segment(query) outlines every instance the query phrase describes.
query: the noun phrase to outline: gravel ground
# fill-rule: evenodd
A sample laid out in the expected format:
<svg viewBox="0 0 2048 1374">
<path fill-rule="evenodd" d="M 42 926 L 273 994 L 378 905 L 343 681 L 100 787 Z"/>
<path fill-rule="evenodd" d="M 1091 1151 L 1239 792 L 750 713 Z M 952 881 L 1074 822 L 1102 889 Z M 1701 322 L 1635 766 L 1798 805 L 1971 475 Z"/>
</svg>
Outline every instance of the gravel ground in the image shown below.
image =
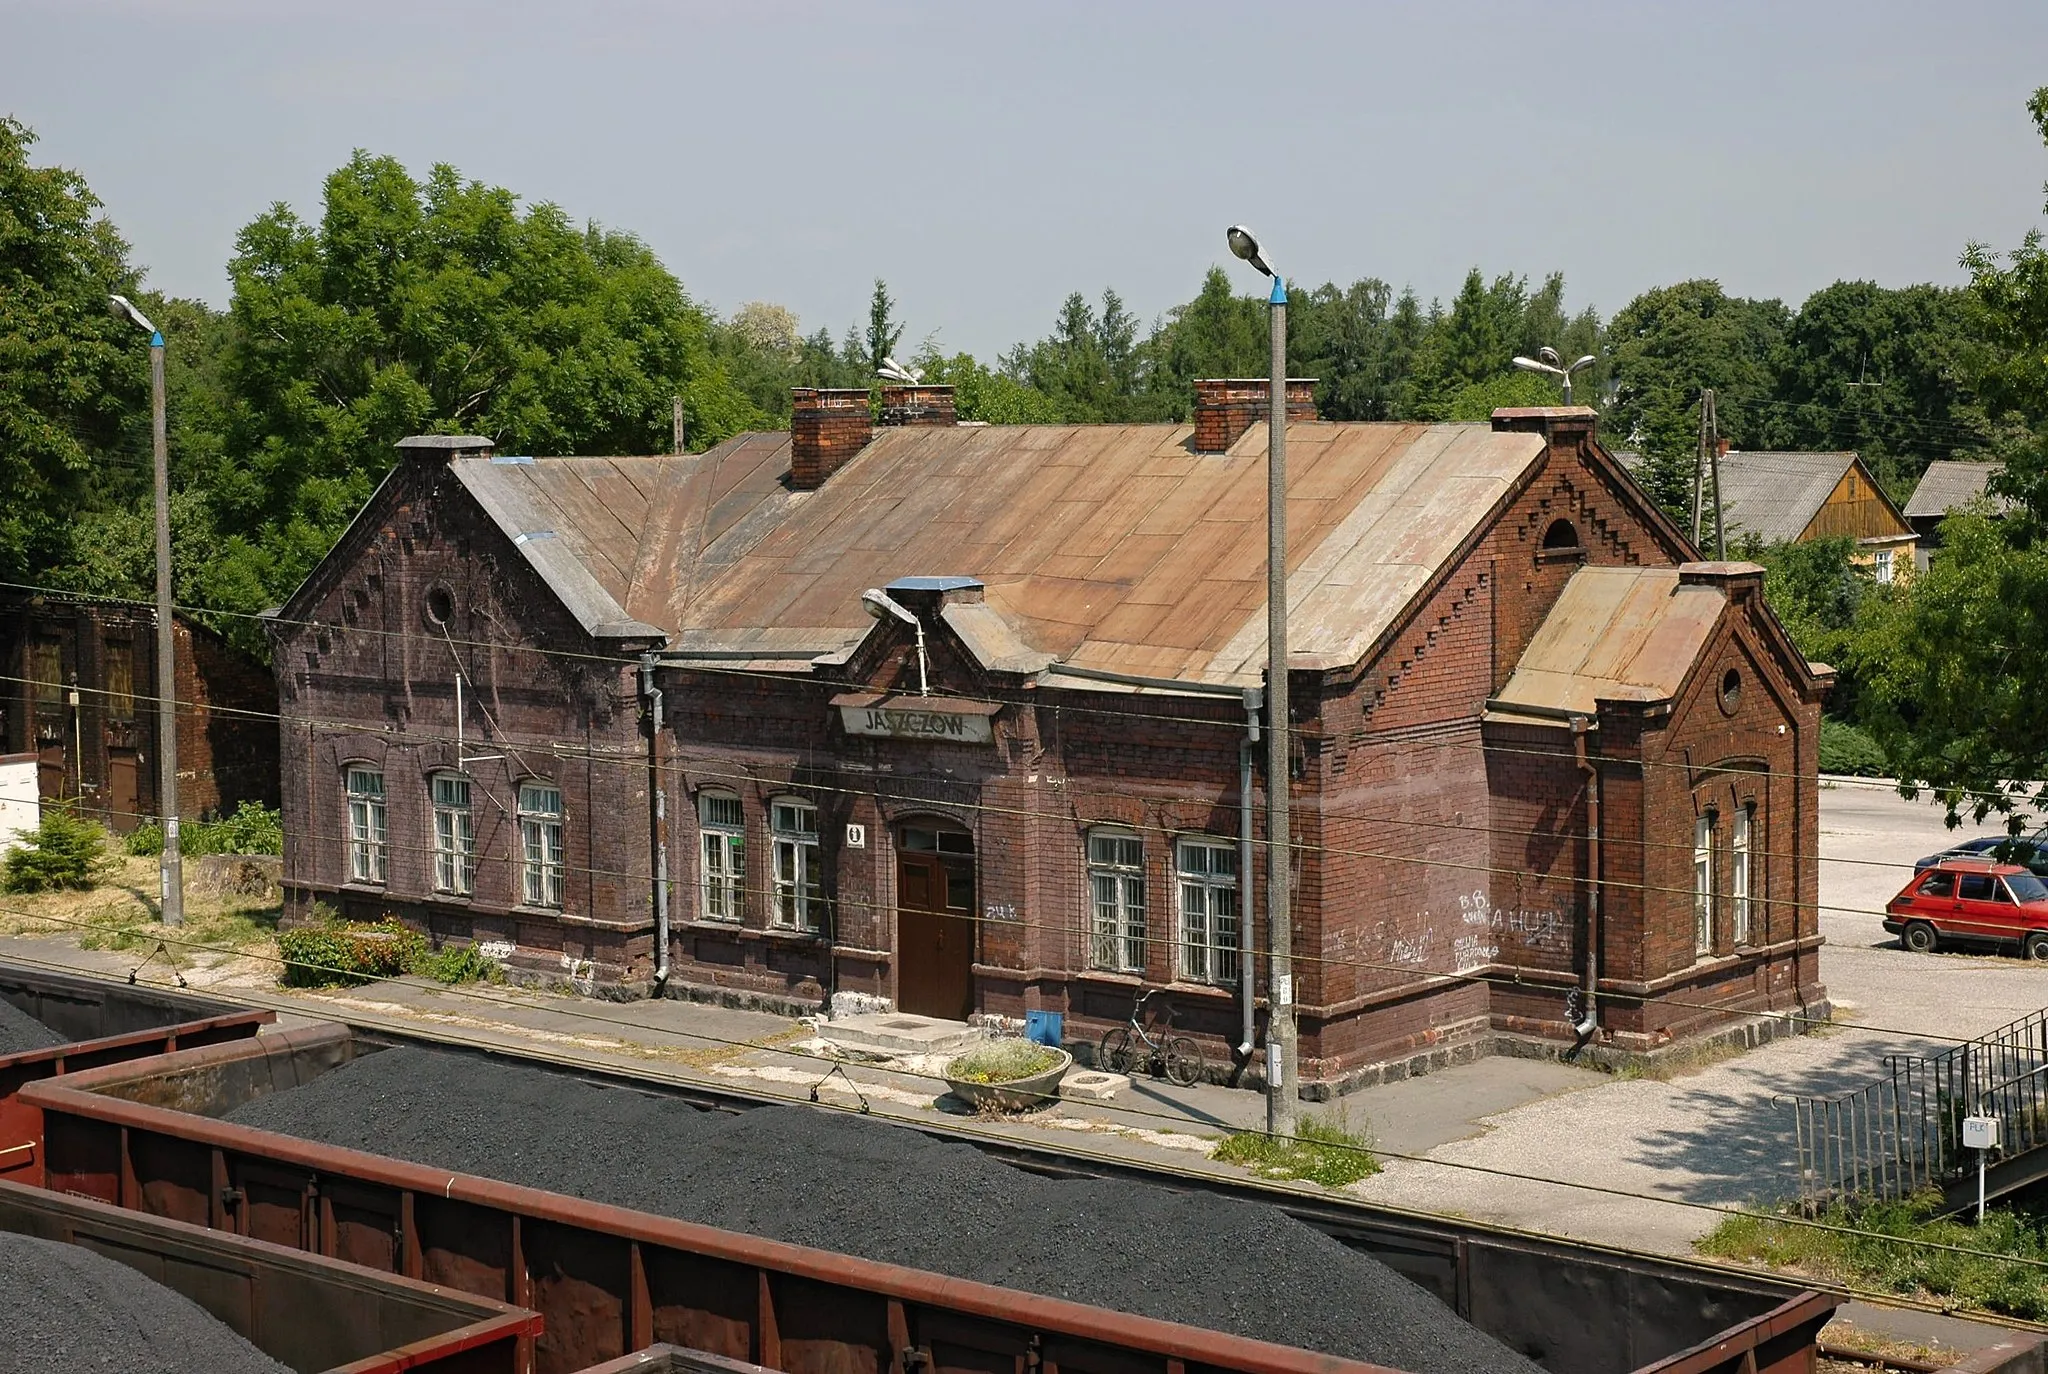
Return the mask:
<svg viewBox="0 0 2048 1374">
<path fill-rule="evenodd" d="M 0 1374 L 80 1374 L 84 1371 L 119 1371 L 128 1374 L 292 1374 L 288 1367 L 271 1359 L 195 1303 L 122 1264 L 84 1248 L 12 1233 L 0 1236 Z"/>
<path fill-rule="evenodd" d="M 685 1104 L 523 1067 L 419 1050 L 392 1049 L 367 1056 L 296 1089 L 256 1099 L 228 1115 L 237 1123 L 738 1231 L 1427 1373 L 1474 1370 L 1532 1374 L 1538 1367 L 1457 1318 L 1437 1300 L 1380 1264 L 1263 1205 L 1123 1184 L 1047 1180 L 1016 1171 L 965 1145 L 941 1143 L 900 1127 L 801 1108 L 763 1108 L 737 1115 L 698 1112 Z"/>
<path fill-rule="evenodd" d="M 1669 1081 L 1606 1079 L 1487 1118 L 1485 1133 L 1432 1149 L 1429 1158 L 1691 1202 L 1728 1205 L 1787 1196 L 1796 1190 L 1791 1114 L 1773 1100 L 1780 1095 L 1842 1092 L 1872 1079 L 1886 1053 L 1927 1053 L 1943 1043 L 1931 1037 L 1975 1036 L 2048 1004 L 2048 972 L 2021 962 L 1976 954 L 1910 955 L 1881 929 L 1882 906 L 1909 878 L 1913 860 L 1979 830 L 1946 831 L 1936 807 L 1903 800 L 1886 787 L 1844 783 L 1821 791 L 1822 975 L 1843 1028 L 1781 1041 Z M 1443 1210 L 1584 1238 L 1684 1253 L 1719 1219 L 1707 1210 L 1484 1175 L 1435 1163 L 1389 1161 L 1384 1172 L 1352 1189 L 1376 1200 Z M 1370 1112 L 1370 1093 L 1356 1100 Z"/>
<path fill-rule="evenodd" d="M 54 1046 L 65 1043 L 65 1038 L 5 1000 L 0 1000 L 0 1057 Z"/>
</svg>

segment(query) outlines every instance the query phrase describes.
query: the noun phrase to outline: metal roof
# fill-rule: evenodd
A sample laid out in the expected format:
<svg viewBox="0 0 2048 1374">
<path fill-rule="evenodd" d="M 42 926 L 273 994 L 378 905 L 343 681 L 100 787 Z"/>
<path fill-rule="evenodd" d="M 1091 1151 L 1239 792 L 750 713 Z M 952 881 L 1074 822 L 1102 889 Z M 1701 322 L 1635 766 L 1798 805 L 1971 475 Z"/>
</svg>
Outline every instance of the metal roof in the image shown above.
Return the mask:
<svg viewBox="0 0 2048 1374">
<path fill-rule="evenodd" d="M 1905 506 L 1904 513 L 1908 518 L 1940 518 L 1950 510 L 1987 494 L 1988 480 L 2002 469 L 2002 464 L 1995 462 L 1958 461 L 1941 460 L 1930 463 Z M 2008 498 L 1991 496 L 1993 509 L 2001 513 L 2011 510 L 2012 503 Z"/>
<path fill-rule="evenodd" d="M 1730 450 L 1718 459 L 1723 521 L 1728 535 L 1755 534 L 1766 542 L 1797 541 L 1857 458 L 1855 452 L 1766 452 Z"/>
<path fill-rule="evenodd" d="M 662 629 L 674 650 L 725 654 L 751 646 L 842 651 L 869 630 L 860 591 L 943 569 L 985 586 L 986 607 L 955 625 L 1018 668 L 1045 658 L 1116 671 L 1234 685 L 1260 682 L 1265 652 L 1265 426 L 1254 426 L 1223 456 L 1191 453 L 1191 425 L 887 427 L 815 492 L 790 492 L 787 433 L 744 435 L 699 456 L 545 460 L 515 467 L 458 459 L 451 467 L 509 535 L 551 528 L 558 536 L 520 549 L 586 625 L 619 621 Z M 1487 518 L 1544 450 L 1541 435 L 1486 426 L 1299 422 L 1289 425 L 1290 661 L 1300 669 L 1356 664 Z"/>
<path fill-rule="evenodd" d="M 1550 719 L 1572 712 L 1594 717 L 1599 699 L 1656 702 L 1673 698 L 1719 619 L 1727 597 L 1716 585 L 1681 582 L 1680 568 L 1588 567 L 1577 569 L 1531 641 L 1509 682 L 1489 704 L 1490 718 L 1527 716 Z"/>
</svg>

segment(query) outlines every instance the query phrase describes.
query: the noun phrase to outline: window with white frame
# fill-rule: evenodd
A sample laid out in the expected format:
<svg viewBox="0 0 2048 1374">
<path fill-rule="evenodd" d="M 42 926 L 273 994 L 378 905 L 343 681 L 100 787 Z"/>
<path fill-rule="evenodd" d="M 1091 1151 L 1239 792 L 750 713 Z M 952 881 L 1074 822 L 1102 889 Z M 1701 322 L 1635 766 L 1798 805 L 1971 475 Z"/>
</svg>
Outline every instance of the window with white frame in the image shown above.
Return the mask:
<svg viewBox="0 0 2048 1374">
<path fill-rule="evenodd" d="M 1089 881 L 1092 897 L 1091 967 L 1118 972 L 1142 973 L 1145 966 L 1146 900 L 1142 842 L 1137 836 L 1110 832 L 1093 832 L 1087 836 Z"/>
<path fill-rule="evenodd" d="M 518 814 L 521 845 L 521 902 L 525 906 L 557 908 L 562 906 L 564 866 L 563 855 L 563 805 L 561 789 L 547 782 L 536 780 L 520 784 Z"/>
<path fill-rule="evenodd" d="M 1876 583 L 1887 584 L 1893 582 L 1895 575 L 1894 551 L 1890 549 L 1880 549 L 1875 551 L 1874 560 L 1874 575 Z"/>
<path fill-rule="evenodd" d="M 346 770 L 349 834 L 349 877 L 352 882 L 379 884 L 387 882 L 387 816 L 384 774 L 376 769 L 351 767 Z"/>
<path fill-rule="evenodd" d="M 745 872 L 745 846 L 744 817 L 740 797 L 730 794 L 706 792 L 699 794 L 697 805 L 701 837 L 700 882 L 702 916 L 708 920 L 736 922 L 742 919 Z"/>
<path fill-rule="evenodd" d="M 1713 864 L 1713 823 L 1711 815 L 1703 815 L 1696 820 L 1693 865 L 1693 895 L 1697 954 L 1706 955 L 1712 951 L 1714 904 Z"/>
<path fill-rule="evenodd" d="M 475 855 L 475 843 L 470 779 L 456 774 L 438 774 L 431 779 L 435 889 L 446 894 L 467 895 L 472 891 Z"/>
<path fill-rule="evenodd" d="M 1731 872 L 1730 879 L 1732 928 L 1731 937 L 1735 946 L 1747 946 L 1751 940 L 1751 926 L 1753 871 L 1752 845 L 1753 807 L 1745 805 L 1735 812 L 1732 822 L 1730 841 Z"/>
<path fill-rule="evenodd" d="M 1238 855 L 1231 842 L 1186 837 L 1178 841 L 1175 848 L 1180 930 L 1179 976 L 1190 981 L 1229 983 L 1236 981 L 1239 971 L 1239 926 Z"/>
<path fill-rule="evenodd" d="M 816 807 L 807 801 L 789 799 L 772 802 L 770 811 L 774 882 L 771 922 L 779 927 L 813 931 L 819 928 L 823 901 Z"/>
</svg>

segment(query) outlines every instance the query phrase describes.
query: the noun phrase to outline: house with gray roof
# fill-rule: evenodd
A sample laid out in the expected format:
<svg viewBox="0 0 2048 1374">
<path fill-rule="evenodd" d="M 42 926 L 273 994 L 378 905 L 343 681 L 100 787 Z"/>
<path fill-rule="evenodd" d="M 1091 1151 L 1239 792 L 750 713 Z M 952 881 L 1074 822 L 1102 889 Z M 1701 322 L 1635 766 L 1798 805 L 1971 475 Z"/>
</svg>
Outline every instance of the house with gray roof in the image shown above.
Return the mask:
<svg viewBox="0 0 2048 1374">
<path fill-rule="evenodd" d="M 1918 564 L 1925 568 L 1929 552 L 1940 547 L 1940 524 L 1952 510 L 1982 501 L 1994 515 L 2002 515 L 2012 508 L 2011 499 L 1989 493 L 1988 483 L 2004 466 L 1997 462 L 1940 460 L 1929 463 L 1903 511 L 1918 536 Z"/>
<path fill-rule="evenodd" d="M 1720 511 L 1726 537 L 1733 544 L 1750 535 L 1768 544 L 1847 537 L 1856 541 L 1858 561 L 1871 568 L 1878 581 L 1890 582 L 1897 571 L 1910 566 L 1918 536 L 1910 523 L 1855 452 L 1742 451 L 1730 449 L 1719 457 Z"/>
</svg>

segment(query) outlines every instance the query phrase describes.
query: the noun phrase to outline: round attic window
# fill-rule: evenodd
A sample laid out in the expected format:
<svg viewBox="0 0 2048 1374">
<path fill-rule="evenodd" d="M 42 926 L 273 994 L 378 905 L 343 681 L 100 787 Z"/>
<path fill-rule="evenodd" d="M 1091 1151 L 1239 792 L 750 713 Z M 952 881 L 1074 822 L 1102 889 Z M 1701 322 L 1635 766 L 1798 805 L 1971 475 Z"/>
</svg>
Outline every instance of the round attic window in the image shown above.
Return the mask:
<svg viewBox="0 0 2048 1374">
<path fill-rule="evenodd" d="M 427 590 L 424 605 L 424 614 L 431 625 L 444 628 L 450 624 L 454 610 L 452 592 L 446 585 L 436 584 Z"/>
<path fill-rule="evenodd" d="M 1719 703 L 1724 713 L 1732 715 L 1739 705 L 1742 687 L 1741 675 L 1736 669 L 1730 668 L 1725 672 L 1720 684 Z"/>
</svg>

